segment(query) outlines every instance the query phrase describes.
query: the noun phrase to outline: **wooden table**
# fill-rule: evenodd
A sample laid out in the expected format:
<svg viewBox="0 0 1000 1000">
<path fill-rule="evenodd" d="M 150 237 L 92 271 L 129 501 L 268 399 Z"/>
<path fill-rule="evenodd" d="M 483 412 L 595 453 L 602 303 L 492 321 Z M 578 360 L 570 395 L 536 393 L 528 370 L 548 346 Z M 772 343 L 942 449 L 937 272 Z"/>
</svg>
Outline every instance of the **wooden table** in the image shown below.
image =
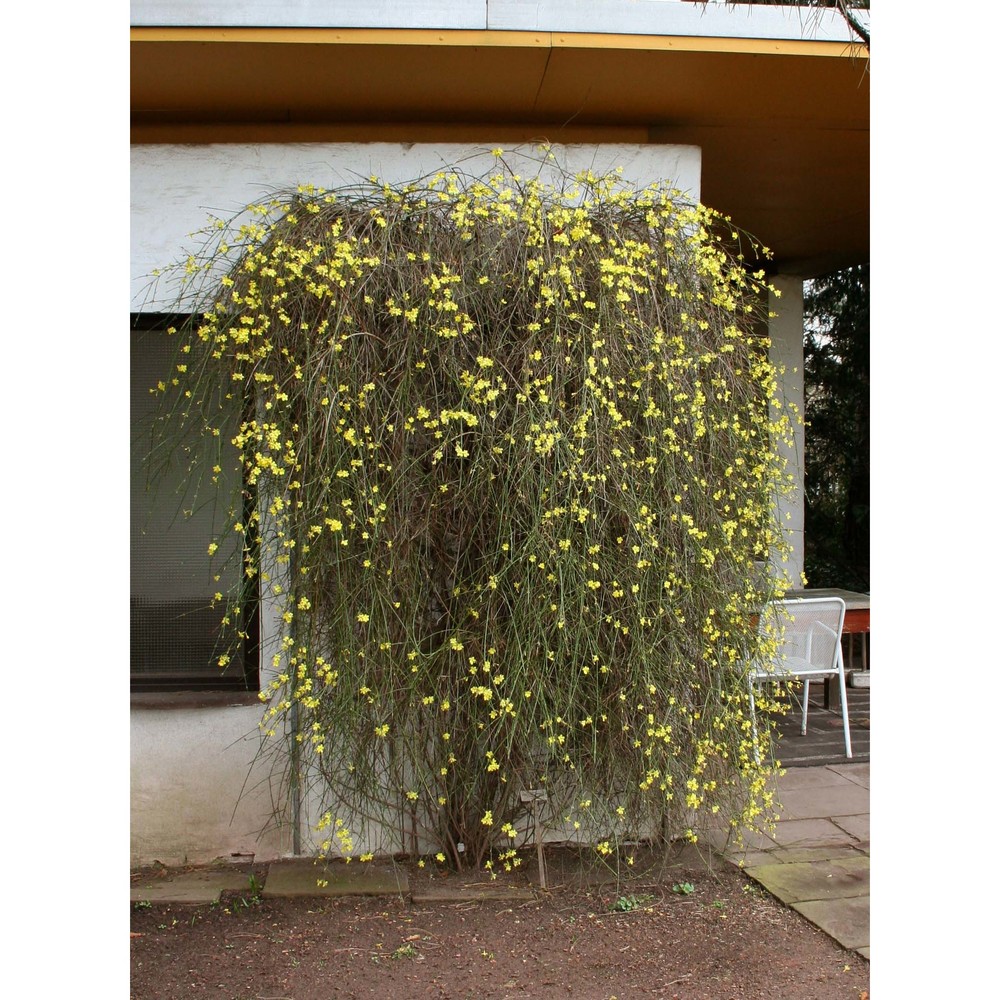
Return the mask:
<svg viewBox="0 0 1000 1000">
<path fill-rule="evenodd" d="M 788 592 L 785 597 L 794 599 L 832 597 L 838 597 L 844 600 L 846 608 L 843 631 L 847 653 L 846 671 L 854 671 L 854 637 L 858 635 L 860 642 L 861 670 L 864 674 L 868 674 L 868 659 L 867 638 L 870 631 L 870 594 L 830 588 L 815 588 Z M 824 685 L 824 707 L 829 709 L 831 705 L 832 682 L 828 679 Z"/>
</svg>

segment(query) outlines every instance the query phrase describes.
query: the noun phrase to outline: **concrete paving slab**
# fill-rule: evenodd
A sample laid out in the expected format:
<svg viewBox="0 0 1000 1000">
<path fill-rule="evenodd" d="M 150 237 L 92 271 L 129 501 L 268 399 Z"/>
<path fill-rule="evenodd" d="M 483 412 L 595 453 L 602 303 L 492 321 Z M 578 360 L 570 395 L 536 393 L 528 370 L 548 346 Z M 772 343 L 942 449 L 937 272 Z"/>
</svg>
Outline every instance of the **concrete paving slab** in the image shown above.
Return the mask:
<svg viewBox="0 0 1000 1000">
<path fill-rule="evenodd" d="M 870 763 L 847 763 L 836 765 L 830 765 L 829 769 L 842 776 L 850 780 L 867 788 L 870 788 Z"/>
<path fill-rule="evenodd" d="M 528 889 L 479 887 L 469 886 L 452 889 L 434 888 L 411 893 L 411 901 L 415 904 L 484 902 L 503 901 L 523 901 L 537 899 L 536 893 Z"/>
<path fill-rule="evenodd" d="M 814 900 L 868 896 L 870 889 L 870 860 L 866 856 L 832 861 L 817 861 L 793 863 L 781 863 L 757 866 L 749 870 L 748 874 L 785 903 L 789 904 Z"/>
<path fill-rule="evenodd" d="M 799 912 L 811 922 L 840 943 L 843 947 L 854 950 L 870 947 L 870 939 L 869 896 L 809 901 L 791 904 L 792 908 Z"/>
<path fill-rule="evenodd" d="M 779 757 L 779 762 L 790 771 L 802 769 L 815 769 L 831 765 L 831 756 L 836 757 L 844 756 L 841 749 L 833 753 L 820 751 L 815 754 L 795 754 L 794 760 L 790 754 L 784 759 Z M 838 745 L 842 748 L 842 742 Z"/>
<path fill-rule="evenodd" d="M 866 959 L 870 961 L 870 946 L 866 946 L 855 950 Z"/>
<path fill-rule="evenodd" d="M 148 902 L 182 904 L 208 904 L 219 901 L 222 892 L 229 890 L 249 890 L 248 874 L 239 872 L 204 870 L 145 880 L 131 884 L 131 901 L 136 902 Z"/>
<path fill-rule="evenodd" d="M 847 786 L 860 784 L 833 766 L 829 767 L 799 767 L 787 769 L 785 774 L 775 780 L 775 786 L 779 793 L 783 791 L 806 788 Z M 858 765 L 866 767 L 869 765 Z"/>
<path fill-rule="evenodd" d="M 772 852 L 756 851 L 749 851 L 742 854 L 737 853 L 730 855 L 730 860 L 734 861 L 741 867 L 748 870 L 758 865 L 765 865 L 774 863 L 772 856 Z"/>
<path fill-rule="evenodd" d="M 407 871 L 389 864 L 374 862 L 316 862 L 310 859 L 295 859 L 290 861 L 275 862 L 270 865 L 262 894 L 263 898 L 286 897 L 330 897 L 364 895 L 403 895 L 409 891 Z"/>
<path fill-rule="evenodd" d="M 745 829 L 741 831 L 742 840 L 737 840 L 736 834 L 728 828 L 703 831 L 701 835 L 715 853 L 730 856 L 734 853 L 743 854 L 750 852 L 766 852 L 779 846 L 773 835 L 769 835 L 757 830 Z"/>
<path fill-rule="evenodd" d="M 870 843 L 870 814 L 866 811 L 864 814 L 848 816 L 832 816 L 831 820 L 848 834 L 861 843 L 866 844 Z"/>
<path fill-rule="evenodd" d="M 870 794 L 868 790 L 860 786 L 848 783 L 842 786 L 824 786 L 791 790 L 783 789 L 778 793 L 778 800 L 781 806 L 780 819 L 802 819 L 824 817 L 858 815 L 867 813 L 870 808 Z"/>
<path fill-rule="evenodd" d="M 789 819 L 780 821 L 777 825 L 774 836 L 779 847 L 834 847 L 853 846 L 854 842 L 851 837 L 829 819 L 821 818 L 811 818 L 799 820 Z"/>
<path fill-rule="evenodd" d="M 855 858 L 863 855 L 856 846 L 822 846 L 818 847 L 799 848 L 791 847 L 775 849 L 757 856 L 760 860 L 755 861 L 756 864 L 801 863 Z M 744 863 L 748 868 L 751 863 L 748 858 Z"/>
<path fill-rule="evenodd" d="M 870 829 L 870 765 L 866 762 L 845 762 L 820 766 L 791 768 L 770 783 L 783 808 L 775 828 L 769 835 L 747 830 L 747 843 L 741 847 L 727 840 L 727 829 L 708 831 L 702 836 L 733 862 L 742 865 L 746 873 L 848 949 L 869 959 Z"/>
</svg>

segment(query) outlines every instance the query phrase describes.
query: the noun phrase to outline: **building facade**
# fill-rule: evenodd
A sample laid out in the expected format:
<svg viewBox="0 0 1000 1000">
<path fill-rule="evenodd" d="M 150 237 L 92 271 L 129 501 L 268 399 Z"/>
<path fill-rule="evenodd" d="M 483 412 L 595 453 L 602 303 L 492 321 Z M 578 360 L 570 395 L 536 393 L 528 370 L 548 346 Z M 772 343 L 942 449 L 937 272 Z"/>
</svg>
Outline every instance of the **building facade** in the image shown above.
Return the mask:
<svg viewBox="0 0 1000 1000">
<path fill-rule="evenodd" d="M 396 3 L 133 0 L 132 7 L 132 234 L 130 304 L 135 418 L 156 361 L 156 325 L 184 304 L 154 272 L 197 251 L 197 233 L 212 218 L 226 218 L 270 192 L 310 183 L 330 189 L 373 175 L 394 183 L 460 165 L 469 173 L 498 146 L 527 158 L 538 142 L 549 143 L 568 169 L 621 169 L 632 182 L 664 181 L 726 214 L 770 248 L 769 278 L 781 293 L 770 327 L 774 358 L 783 365 L 785 398 L 802 407 L 802 281 L 868 258 L 868 82 L 866 56 L 834 13 L 654 0 L 520 2 L 513 0 Z M 191 668 L 200 648 L 181 649 L 165 630 L 162 656 L 132 663 L 132 864 L 202 862 L 222 856 L 272 858 L 310 848 L 308 807 L 293 826 L 270 822 L 284 803 L 269 759 L 260 756 L 258 687 L 267 683 L 268 641 L 278 632 L 264 607 L 240 683 L 220 688 L 210 670 Z M 182 608 L 189 624 L 214 583 L 164 569 L 187 544 L 173 533 L 178 509 L 150 512 L 133 484 L 133 633 L 160 629 L 163 607 Z M 785 510 L 794 556 L 782 570 L 795 580 L 802 570 L 802 499 Z M 802 433 L 789 459 L 802 477 Z M 204 538 L 205 520 L 193 524 L 194 546 Z"/>
</svg>

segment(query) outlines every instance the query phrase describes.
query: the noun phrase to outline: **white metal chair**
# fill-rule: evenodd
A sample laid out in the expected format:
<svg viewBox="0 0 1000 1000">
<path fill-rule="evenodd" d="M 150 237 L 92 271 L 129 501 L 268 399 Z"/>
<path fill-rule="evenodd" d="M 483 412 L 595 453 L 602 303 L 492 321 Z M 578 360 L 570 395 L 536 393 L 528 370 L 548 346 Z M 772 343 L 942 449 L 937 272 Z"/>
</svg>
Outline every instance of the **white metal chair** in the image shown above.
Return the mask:
<svg viewBox="0 0 1000 1000">
<path fill-rule="evenodd" d="M 766 605 L 760 617 L 759 628 L 762 634 L 777 641 L 775 653 L 753 664 L 748 674 L 751 716 L 755 741 L 757 734 L 754 693 L 755 684 L 800 679 L 804 682 L 801 735 L 806 735 L 807 727 L 810 679 L 837 676 L 839 680 L 846 756 L 852 758 L 845 674 L 841 648 L 841 641 L 845 612 L 845 602 L 837 597 L 774 600 Z"/>
</svg>

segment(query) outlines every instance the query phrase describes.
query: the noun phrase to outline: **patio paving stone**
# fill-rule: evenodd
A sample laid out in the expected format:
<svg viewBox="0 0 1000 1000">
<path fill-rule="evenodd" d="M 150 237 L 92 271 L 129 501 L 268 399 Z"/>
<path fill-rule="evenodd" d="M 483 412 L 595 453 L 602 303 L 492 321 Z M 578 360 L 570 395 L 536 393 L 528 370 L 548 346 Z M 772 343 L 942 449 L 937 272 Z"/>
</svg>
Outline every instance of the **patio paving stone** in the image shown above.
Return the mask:
<svg viewBox="0 0 1000 1000">
<path fill-rule="evenodd" d="M 755 866 L 747 869 L 749 875 L 764 886 L 767 890 L 789 904 L 814 900 L 868 896 L 870 889 L 869 873 L 870 869 L 870 858 L 857 856 L 853 858 L 792 863 L 779 863 Z"/>
<path fill-rule="evenodd" d="M 163 878 L 146 879 L 131 885 L 131 901 L 182 904 L 208 904 L 219 901 L 222 891 L 249 889 L 248 877 L 245 873 L 207 869 L 194 872 L 186 872 Z"/>
<path fill-rule="evenodd" d="M 789 864 L 852 859 L 861 856 L 858 848 L 854 846 L 822 846 L 801 848 L 792 847 L 778 848 L 758 855 L 759 860 L 752 863 L 748 857 L 743 864 L 748 868 L 755 864 Z"/>
<path fill-rule="evenodd" d="M 537 899 L 536 894 L 529 889 L 477 887 L 468 886 L 456 889 L 434 888 L 411 893 L 411 900 L 414 904 L 479 902 L 502 901 L 525 901 Z"/>
<path fill-rule="evenodd" d="M 779 846 L 786 847 L 820 847 L 831 846 L 836 847 L 851 846 L 854 842 L 852 837 L 827 818 L 797 819 L 780 820 L 773 835 Z"/>
<path fill-rule="evenodd" d="M 855 784 L 822 786 L 780 791 L 777 798 L 781 806 L 780 820 L 790 820 L 840 816 L 862 815 L 868 813 L 870 793 L 867 789 Z"/>
<path fill-rule="evenodd" d="M 832 820 L 835 824 L 860 842 L 866 844 L 870 843 L 870 815 L 866 812 L 861 814 L 846 816 L 831 816 Z"/>
<path fill-rule="evenodd" d="M 350 864 L 337 862 L 329 863 L 316 863 L 309 859 L 290 860 L 270 864 L 262 895 L 264 898 L 283 897 L 330 897 L 364 895 L 403 895 L 409 892 L 407 871 L 389 864 L 358 862 Z"/>
<path fill-rule="evenodd" d="M 849 787 L 859 783 L 832 767 L 788 767 L 784 775 L 774 780 L 774 785 L 784 793 L 797 790 L 810 788 Z"/>
<path fill-rule="evenodd" d="M 869 947 L 870 926 L 869 897 L 866 895 L 854 897 L 800 902 L 789 904 L 823 931 L 836 939 L 843 947 L 854 950 Z"/>
<path fill-rule="evenodd" d="M 834 765 L 830 765 L 828 770 L 835 772 L 851 781 L 864 786 L 866 788 L 870 788 L 870 763 L 857 763 L 845 762 L 844 764 Z"/>
</svg>

